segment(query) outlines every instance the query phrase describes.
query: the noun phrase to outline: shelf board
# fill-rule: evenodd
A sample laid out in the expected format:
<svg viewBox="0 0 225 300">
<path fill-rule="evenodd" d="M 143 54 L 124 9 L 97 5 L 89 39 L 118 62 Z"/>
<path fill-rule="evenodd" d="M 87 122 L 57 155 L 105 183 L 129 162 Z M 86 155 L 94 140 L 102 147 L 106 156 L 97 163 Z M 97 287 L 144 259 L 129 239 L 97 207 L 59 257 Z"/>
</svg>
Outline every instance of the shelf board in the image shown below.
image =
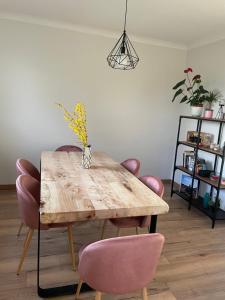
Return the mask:
<svg viewBox="0 0 225 300">
<path fill-rule="evenodd" d="M 223 151 L 221 150 L 213 150 L 209 148 L 202 146 L 198 146 L 198 148 L 196 143 L 195 143 L 184 141 L 179 141 L 178 143 L 186 146 L 191 147 L 195 149 L 197 148 L 202 151 L 204 151 L 208 153 L 214 154 L 222 157 L 223 155 Z"/>
<path fill-rule="evenodd" d="M 225 119 L 208 118 L 200 117 L 196 117 L 190 116 L 182 115 L 180 116 L 181 118 L 192 119 L 205 121 L 214 122 L 221 123 L 225 123 Z"/>
<path fill-rule="evenodd" d="M 197 208 L 202 212 L 212 219 L 213 219 L 214 215 L 214 211 L 213 208 L 209 207 L 210 208 L 204 208 L 203 205 L 203 198 L 199 196 L 197 199 L 193 199 L 191 200 L 192 204 L 195 208 Z M 216 220 L 221 220 L 225 219 L 225 211 L 221 210 L 223 209 L 218 208 L 216 212 Z M 179 190 L 174 190 L 173 192 L 185 200 L 189 202 L 189 197 L 186 193 L 178 191 Z"/>
<path fill-rule="evenodd" d="M 218 189 L 218 181 L 214 181 L 209 179 L 210 178 L 200 176 L 196 174 L 195 173 L 195 178 L 212 186 L 217 189 Z M 177 169 L 190 175 L 191 176 L 193 176 L 193 172 L 190 171 L 186 168 L 182 166 L 176 166 L 176 170 Z M 220 189 L 225 189 L 225 185 L 222 185 L 221 183 Z"/>
</svg>

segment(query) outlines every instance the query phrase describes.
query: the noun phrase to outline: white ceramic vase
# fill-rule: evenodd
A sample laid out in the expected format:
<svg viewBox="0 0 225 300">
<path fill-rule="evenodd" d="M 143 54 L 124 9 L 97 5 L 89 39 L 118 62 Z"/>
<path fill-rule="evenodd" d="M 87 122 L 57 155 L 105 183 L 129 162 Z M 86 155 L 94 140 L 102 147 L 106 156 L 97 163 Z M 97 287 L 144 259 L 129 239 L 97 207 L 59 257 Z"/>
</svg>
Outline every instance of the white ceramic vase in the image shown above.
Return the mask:
<svg viewBox="0 0 225 300">
<path fill-rule="evenodd" d="M 82 153 L 82 167 L 86 169 L 89 169 L 91 166 L 91 157 L 92 159 L 91 150 L 91 145 L 87 145 L 89 146 L 85 146 Z"/>
<path fill-rule="evenodd" d="M 191 115 L 194 117 L 201 117 L 203 110 L 203 106 L 190 106 L 191 108 Z"/>
</svg>

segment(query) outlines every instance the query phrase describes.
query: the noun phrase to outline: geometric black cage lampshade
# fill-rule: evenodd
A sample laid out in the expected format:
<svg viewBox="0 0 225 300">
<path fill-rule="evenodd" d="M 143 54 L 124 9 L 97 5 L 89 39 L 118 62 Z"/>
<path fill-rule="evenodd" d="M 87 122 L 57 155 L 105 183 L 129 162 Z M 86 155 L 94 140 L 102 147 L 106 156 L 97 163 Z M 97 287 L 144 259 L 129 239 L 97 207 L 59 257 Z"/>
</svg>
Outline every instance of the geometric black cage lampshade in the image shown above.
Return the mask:
<svg viewBox="0 0 225 300">
<path fill-rule="evenodd" d="M 126 33 L 125 29 L 123 33 L 116 44 L 108 56 L 107 59 L 109 66 L 110 66 L 115 69 L 127 70 L 134 69 L 136 66 L 139 60 L 138 56 Z"/>
<path fill-rule="evenodd" d="M 136 66 L 139 60 L 139 58 L 133 46 L 126 33 L 126 29 L 127 9 L 127 0 L 126 1 L 126 8 L 125 13 L 124 28 L 123 32 L 121 36 L 112 50 L 108 56 L 107 59 L 109 66 L 115 69 L 126 70 L 134 69 Z"/>
</svg>

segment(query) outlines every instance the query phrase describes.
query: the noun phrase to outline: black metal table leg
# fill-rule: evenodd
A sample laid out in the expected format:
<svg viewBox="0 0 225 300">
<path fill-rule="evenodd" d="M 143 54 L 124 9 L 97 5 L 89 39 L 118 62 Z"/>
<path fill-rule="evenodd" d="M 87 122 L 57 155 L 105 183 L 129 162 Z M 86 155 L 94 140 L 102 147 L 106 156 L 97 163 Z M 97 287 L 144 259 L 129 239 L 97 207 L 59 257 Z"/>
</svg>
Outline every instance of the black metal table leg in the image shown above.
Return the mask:
<svg viewBox="0 0 225 300">
<path fill-rule="evenodd" d="M 39 217 L 38 236 L 38 246 L 37 265 L 37 292 L 39 296 L 39 297 L 46 298 L 54 297 L 58 296 L 67 295 L 71 295 L 75 294 L 78 284 L 74 284 L 63 286 L 54 287 L 48 288 L 44 288 L 40 287 L 40 214 Z M 80 293 L 86 292 L 94 290 L 86 284 L 84 283 L 83 282 L 82 287 Z"/>
<path fill-rule="evenodd" d="M 155 233 L 156 232 L 157 220 L 157 215 L 152 215 L 151 218 L 151 223 L 149 227 L 149 233 Z"/>
</svg>

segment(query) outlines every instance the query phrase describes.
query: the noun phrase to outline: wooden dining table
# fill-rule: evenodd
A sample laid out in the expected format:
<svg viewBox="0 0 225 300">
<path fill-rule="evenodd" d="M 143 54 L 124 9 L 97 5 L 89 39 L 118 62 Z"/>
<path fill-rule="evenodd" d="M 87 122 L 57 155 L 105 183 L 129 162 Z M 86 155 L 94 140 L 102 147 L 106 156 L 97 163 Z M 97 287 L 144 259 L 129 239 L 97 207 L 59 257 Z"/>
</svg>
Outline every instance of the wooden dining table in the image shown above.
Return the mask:
<svg viewBox="0 0 225 300">
<path fill-rule="evenodd" d="M 41 242 L 40 223 L 47 224 L 67 222 L 108 219 L 114 218 L 151 215 L 151 225 L 148 232 L 152 233 L 156 231 L 157 215 L 168 213 L 169 208 L 166 202 L 147 187 L 141 181 L 108 155 L 103 152 L 94 152 L 92 156 L 92 163 L 90 169 L 84 169 L 81 165 L 81 152 L 62 152 L 44 151 L 41 157 L 41 189 L 40 218 L 38 234 L 38 254 L 37 279 L 38 295 L 43 298 L 48 297 L 75 293 L 77 284 L 72 285 L 44 288 L 40 287 L 40 250 Z M 83 285 L 83 292 L 91 289 L 87 285 Z"/>
</svg>

